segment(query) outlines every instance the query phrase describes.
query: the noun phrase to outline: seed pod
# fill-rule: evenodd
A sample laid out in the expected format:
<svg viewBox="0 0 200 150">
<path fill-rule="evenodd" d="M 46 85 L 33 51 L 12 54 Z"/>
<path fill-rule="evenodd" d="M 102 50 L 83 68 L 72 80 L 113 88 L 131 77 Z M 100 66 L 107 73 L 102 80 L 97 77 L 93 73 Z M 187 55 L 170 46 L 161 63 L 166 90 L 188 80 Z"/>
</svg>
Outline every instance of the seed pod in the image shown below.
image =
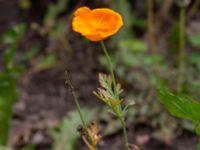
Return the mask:
<svg viewBox="0 0 200 150">
<path fill-rule="evenodd" d="M 175 1 L 179 7 L 186 7 L 190 4 L 191 0 L 175 0 Z"/>
</svg>

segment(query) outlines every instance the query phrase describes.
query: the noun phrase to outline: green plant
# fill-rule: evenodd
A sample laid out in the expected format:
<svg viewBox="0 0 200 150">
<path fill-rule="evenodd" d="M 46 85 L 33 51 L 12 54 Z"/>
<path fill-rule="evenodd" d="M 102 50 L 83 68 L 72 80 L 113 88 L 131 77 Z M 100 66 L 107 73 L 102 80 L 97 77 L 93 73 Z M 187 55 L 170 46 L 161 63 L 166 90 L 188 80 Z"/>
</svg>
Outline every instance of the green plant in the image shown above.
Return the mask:
<svg viewBox="0 0 200 150">
<path fill-rule="evenodd" d="M 12 148 L 4 147 L 5 146 L 0 146 L 0 150 L 14 150 Z"/>
<path fill-rule="evenodd" d="M 81 107 L 79 103 L 78 99 L 73 86 L 70 80 L 68 72 L 66 72 L 66 83 L 69 87 L 71 93 L 75 104 L 76 106 L 77 111 L 81 122 L 85 133 L 86 133 L 86 137 L 84 136 L 83 136 L 85 144 L 89 147 L 90 150 L 96 150 L 96 144 L 97 146 L 96 137 L 100 137 L 99 136 L 91 132 L 89 131 L 91 131 L 89 127 L 87 126 L 86 117 L 83 113 L 81 109 Z M 90 140 L 86 140 L 87 137 Z"/>
<path fill-rule="evenodd" d="M 157 76 L 159 73 L 159 68 L 158 61 L 156 56 L 158 52 L 157 53 L 157 48 L 154 30 L 154 10 L 153 12 L 154 8 L 154 0 L 147 0 L 147 22 L 148 38 L 149 48 L 153 59 L 154 65 L 154 71 Z"/>
<path fill-rule="evenodd" d="M 175 23 L 171 26 L 170 31 L 169 41 L 170 49 L 169 50 L 174 53 L 177 53 L 179 50 L 179 45 L 176 44 L 179 42 L 179 27 L 177 23 Z"/>
<path fill-rule="evenodd" d="M 113 69 L 111 60 L 107 50 L 103 42 L 104 41 L 100 41 L 102 49 L 103 49 L 106 59 L 110 73 L 110 76 L 104 75 L 99 74 L 99 80 L 101 87 L 102 88 L 98 88 L 97 92 L 94 92 L 95 95 L 100 99 L 106 103 L 106 105 L 108 105 L 112 112 L 119 120 L 123 128 L 123 132 L 124 136 L 126 150 L 130 149 L 129 148 L 128 135 L 127 137 L 126 124 L 124 118 L 125 117 L 124 114 L 126 112 L 126 108 L 130 105 L 128 105 L 123 109 L 121 108 L 121 104 L 123 100 L 119 97 L 122 91 L 123 91 L 120 84 L 117 84 L 116 81 Z"/>
<path fill-rule="evenodd" d="M 37 62 L 39 63 L 35 66 L 34 71 L 39 72 L 37 71 L 45 70 L 50 68 L 56 64 L 56 55 L 54 53 L 50 53 L 52 54 L 49 54 L 43 58 L 40 62 Z"/>
<path fill-rule="evenodd" d="M 59 126 L 51 130 L 50 132 L 54 141 L 52 150 L 72 150 L 76 149 L 76 143 L 79 137 L 79 135 L 74 127 L 78 127 L 81 123 L 80 119 L 79 118 L 79 113 L 76 111 L 70 111 L 67 116 L 63 118 L 63 119 Z M 93 110 L 86 108 L 85 109 L 81 109 L 82 115 L 86 117 L 85 118 L 86 124 L 87 124 L 91 121 L 93 116 L 94 116 L 94 110 Z"/>
<path fill-rule="evenodd" d="M 106 61 L 109 67 L 108 67 L 110 74 L 110 76 L 102 75 L 99 80 L 101 87 L 94 94 L 108 105 L 111 109 L 111 110 L 116 116 L 119 120 L 123 129 L 125 144 L 126 149 L 128 150 L 129 148 L 128 138 L 126 128 L 123 111 L 122 112 L 121 104 L 122 100 L 120 99 L 119 95 L 122 91 L 121 86 L 118 84 L 116 82 L 111 60 L 107 50 L 104 44 L 103 40 L 113 35 L 122 27 L 123 23 L 123 21 L 121 15 L 111 9 L 105 8 L 93 9 L 92 11 L 90 8 L 86 7 L 82 7 L 80 8 L 79 8 L 75 11 L 74 16 L 72 23 L 72 29 L 76 32 L 80 33 L 88 39 L 94 42 L 100 42 L 103 51 L 105 55 Z M 91 128 L 90 130 L 86 127 L 85 126 L 84 119 L 80 112 L 80 116 L 82 120 L 84 129 L 89 137 L 92 145 L 91 150 L 96 149 L 96 146 L 95 148 L 97 142 L 94 142 L 95 138 L 90 136 L 89 131 L 95 131 L 94 133 L 98 133 L 96 127 Z M 75 103 L 76 103 L 78 110 L 80 110 L 78 102 L 75 95 L 73 95 Z M 71 92 L 74 93 L 73 91 L 73 87 L 71 85 Z M 99 140 L 99 138 L 96 139 Z M 88 145 L 86 142 L 85 143 Z"/>
<path fill-rule="evenodd" d="M 60 0 L 55 4 L 51 3 L 48 7 L 47 14 L 45 15 L 44 22 L 45 25 L 51 25 L 52 21 L 56 21 L 53 19 L 56 19 L 57 16 L 66 9 L 67 3 L 70 1 L 68 0 Z"/>
<path fill-rule="evenodd" d="M 117 76 L 121 78 L 125 84 L 131 85 L 133 86 L 137 84 L 134 82 L 140 82 L 140 85 L 146 89 L 148 85 L 152 87 L 156 85 L 155 82 L 156 78 L 153 73 L 152 75 L 153 70 L 152 67 L 154 64 L 154 60 L 155 56 L 157 60 L 158 61 L 160 70 L 163 71 L 167 69 L 167 65 L 164 62 L 164 56 L 162 55 L 157 55 L 153 56 L 148 54 L 147 48 L 147 44 L 142 40 L 134 38 L 133 38 L 125 40 L 121 40 L 118 44 L 119 46 L 117 50 L 112 55 L 111 53 L 111 58 L 114 69 Z M 100 61 L 102 65 L 106 66 L 108 69 L 108 66 L 106 62 L 106 59 L 104 55 L 100 55 Z M 137 72 L 134 72 L 135 69 L 137 69 Z"/>
<path fill-rule="evenodd" d="M 40 33 L 46 35 L 48 35 L 48 39 L 51 41 L 57 39 L 59 39 L 62 43 L 62 37 L 63 39 L 65 38 L 64 34 L 66 30 L 66 23 L 64 21 L 58 20 L 57 16 L 58 17 L 60 13 L 64 12 L 65 9 L 66 11 L 66 7 L 69 1 L 70 0 L 58 0 L 57 3 L 50 3 L 50 5 L 48 7 L 47 13 L 46 13 L 44 18 L 43 27 L 39 28 Z"/>
<path fill-rule="evenodd" d="M 184 47 L 185 49 L 185 32 L 184 34 L 185 30 L 185 7 L 180 7 L 179 25 L 179 53 L 178 66 L 177 81 L 177 91 L 181 92 L 183 89 L 183 79 L 184 81 L 183 76 L 184 66 L 185 52 Z"/>
<path fill-rule="evenodd" d="M 193 33 L 195 34 L 190 35 L 188 39 L 191 45 L 197 48 L 200 48 L 200 33 Z"/>
<path fill-rule="evenodd" d="M 190 1 L 191 0 L 178 0 L 180 1 L 176 1 L 179 7 L 180 7 L 179 10 L 179 54 L 178 63 L 177 80 L 177 90 L 178 92 L 182 92 L 183 88 L 183 84 L 184 80 L 183 76 L 184 72 L 184 68 L 185 54 L 185 29 L 186 17 L 185 10 L 186 12 L 186 7 L 189 5 Z"/>
<path fill-rule="evenodd" d="M 186 80 L 184 84 L 184 92 L 188 93 L 190 95 L 194 95 L 192 96 L 199 100 L 200 96 L 199 92 L 200 86 L 200 79 L 199 75 L 200 71 L 200 54 L 197 52 L 192 52 L 187 59 L 185 67 L 187 67 L 187 75 L 185 72 L 185 78 Z"/>
<path fill-rule="evenodd" d="M 173 94 L 166 88 L 163 87 L 158 89 L 158 94 L 159 100 L 165 107 L 169 112 L 172 115 L 179 118 L 188 120 L 192 121 L 195 126 L 195 128 L 194 130 L 199 137 L 200 135 L 200 103 L 189 96 L 184 94 Z"/>
<path fill-rule="evenodd" d="M 40 35 L 48 39 L 49 43 L 50 43 L 49 46 L 51 46 L 57 43 L 61 44 L 63 47 L 67 52 L 71 52 L 71 48 L 69 42 L 66 37 L 66 35 L 69 31 L 70 27 L 68 22 L 68 20 L 66 24 L 66 20 L 61 17 L 63 16 L 59 14 L 62 14 L 66 9 L 67 11 L 69 0 L 58 0 L 57 2 L 53 3 L 53 2 L 48 5 L 47 11 L 44 17 L 43 23 L 42 25 L 38 25 L 40 24 L 33 22 L 30 27 L 36 30 L 40 33 Z M 67 29 L 66 27 L 67 25 Z"/>
<path fill-rule="evenodd" d="M 4 68 L 0 73 L 0 123 L 1 121 L 0 128 L 0 145 L 6 145 L 7 143 L 8 136 L 10 123 L 10 120 L 12 116 L 12 107 L 14 103 L 17 96 L 16 87 L 17 86 L 16 79 L 23 71 L 23 66 L 17 65 L 16 66 L 14 60 L 16 52 L 16 51 L 18 47 L 19 41 L 24 33 L 25 31 L 25 26 L 22 24 L 19 25 L 14 27 L 7 32 L 6 32 L 2 38 L 2 41 L 7 44 L 8 44 L 8 48 L 5 51 L 3 56 L 4 64 Z"/>
</svg>

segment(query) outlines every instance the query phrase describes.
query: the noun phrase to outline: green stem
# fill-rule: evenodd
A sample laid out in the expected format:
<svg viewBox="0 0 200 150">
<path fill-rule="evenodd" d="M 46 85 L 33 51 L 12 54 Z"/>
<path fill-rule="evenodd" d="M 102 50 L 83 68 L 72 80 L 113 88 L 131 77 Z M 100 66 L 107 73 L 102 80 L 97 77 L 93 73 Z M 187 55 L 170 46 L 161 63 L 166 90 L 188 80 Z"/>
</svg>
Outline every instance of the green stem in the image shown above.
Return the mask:
<svg viewBox="0 0 200 150">
<path fill-rule="evenodd" d="M 74 91 L 74 90 L 71 91 L 73 98 L 73 99 L 75 103 L 80 117 L 83 127 L 86 132 L 88 136 L 90 141 L 94 147 L 95 149 L 96 150 L 96 145 L 94 143 L 93 139 L 89 133 L 86 122 L 85 121 L 81 111 L 80 105 L 78 101 L 77 97 Z"/>
<path fill-rule="evenodd" d="M 119 99 L 119 95 L 117 94 L 116 87 L 117 86 L 116 81 L 114 74 L 114 73 L 110 57 L 103 41 L 100 42 L 100 43 L 106 57 L 107 62 L 109 66 L 109 70 L 113 81 L 113 86 L 115 94 L 116 99 Z M 117 106 L 117 110 L 116 114 L 123 128 L 123 131 L 125 143 L 126 150 L 129 150 L 128 138 L 127 134 L 126 127 L 124 120 L 121 115 L 121 110 L 122 112 L 121 106 L 120 104 L 118 108 Z"/>
<path fill-rule="evenodd" d="M 107 62 L 111 76 L 113 82 L 113 86 L 115 95 L 115 98 L 118 100 L 119 99 L 119 95 L 118 95 L 116 87 L 117 87 L 116 79 L 115 78 L 113 68 L 110 57 L 103 41 L 100 41 L 100 43 L 106 57 Z M 117 107 L 117 115 L 120 115 L 122 110 L 120 105 L 118 106 Z"/>
<path fill-rule="evenodd" d="M 123 128 L 123 132 L 125 143 L 126 150 L 129 150 L 129 146 L 128 137 L 126 129 L 126 125 L 124 119 L 120 116 L 118 116 L 118 120 L 119 119 L 121 124 Z"/>
<path fill-rule="evenodd" d="M 185 34 L 185 7 L 180 7 L 179 23 L 179 53 L 178 66 L 177 81 L 177 92 L 181 92 L 183 89 L 183 82 L 184 78 L 183 80 L 184 63 L 185 53 L 184 49 L 185 45 L 185 36 L 184 38 Z"/>
<path fill-rule="evenodd" d="M 114 89 L 115 95 L 117 100 L 119 97 L 119 96 L 116 91 L 116 79 L 115 78 L 113 69 L 110 57 L 107 50 L 103 41 L 100 41 L 100 43 L 106 57 L 107 63 L 109 66 L 108 65 L 110 73 L 112 78 Z"/>
<path fill-rule="evenodd" d="M 158 61 L 156 56 L 157 54 L 157 48 L 155 40 L 154 31 L 154 14 L 153 10 L 154 8 L 154 4 L 153 0 L 147 0 L 147 20 L 148 36 L 149 46 L 151 53 L 151 54 L 153 58 L 154 67 L 154 71 L 156 75 L 159 75 L 159 66 Z"/>
<path fill-rule="evenodd" d="M 154 5 L 153 0 L 148 0 L 147 3 L 147 23 L 148 33 L 150 45 L 151 51 L 153 54 L 155 51 L 156 50 L 152 48 L 155 47 L 152 45 L 154 45 L 152 41 L 153 37 L 152 39 L 154 32 L 153 26 L 155 25 L 153 25 L 154 17 L 153 11 Z"/>
</svg>

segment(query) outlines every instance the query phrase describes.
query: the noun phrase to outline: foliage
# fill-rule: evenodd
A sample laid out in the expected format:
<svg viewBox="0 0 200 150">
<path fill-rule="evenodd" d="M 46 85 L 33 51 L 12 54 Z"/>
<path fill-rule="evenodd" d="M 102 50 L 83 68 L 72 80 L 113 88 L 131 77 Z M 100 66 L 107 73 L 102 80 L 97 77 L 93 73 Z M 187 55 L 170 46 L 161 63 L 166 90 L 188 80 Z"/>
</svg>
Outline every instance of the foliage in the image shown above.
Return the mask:
<svg viewBox="0 0 200 150">
<path fill-rule="evenodd" d="M 200 60 L 199 62 L 200 58 L 200 54 L 198 53 L 192 53 L 190 57 L 189 56 L 189 61 L 193 66 L 194 64 L 198 73 L 200 72 Z"/>
<path fill-rule="evenodd" d="M 14 149 L 16 150 L 36 150 L 32 147 L 28 146 L 20 148 L 19 149 Z M 14 150 L 13 148 L 2 146 L 0 146 L 0 150 Z"/>
<path fill-rule="evenodd" d="M 193 99 L 187 95 L 181 94 L 174 94 L 169 91 L 168 90 L 164 88 L 160 88 L 159 90 L 158 88 L 158 94 L 160 102 L 161 102 L 170 113 L 172 115 L 176 117 L 178 117 L 184 119 L 190 120 L 194 123 L 196 127 L 195 128 L 196 133 L 200 136 L 200 103 L 197 101 Z"/>
<path fill-rule="evenodd" d="M 16 98 L 16 82 L 15 80 L 5 76 L 0 76 L 0 110 L 0 123 L 1 121 L 0 128 L 0 144 L 1 144 L 5 145 L 7 141 L 9 129 L 9 125 L 10 119 L 12 115 L 12 108 L 14 101 Z"/>
<path fill-rule="evenodd" d="M 66 39 L 65 34 L 68 29 L 66 26 L 68 27 L 68 24 L 66 24 L 66 20 L 63 20 L 59 18 L 59 15 L 64 12 L 67 8 L 69 1 L 70 0 L 59 0 L 55 3 L 49 3 L 47 11 L 44 17 L 43 24 L 41 25 L 37 23 L 33 22 L 31 25 L 31 27 L 39 32 L 41 36 L 45 36 L 49 41 L 49 42 L 53 44 L 56 42 L 58 42 L 62 44 L 64 48 L 69 48 L 69 45 L 67 40 Z"/>
<path fill-rule="evenodd" d="M 118 12 L 122 15 L 124 23 L 124 26 L 120 29 L 119 33 L 112 37 L 111 40 L 112 45 L 114 48 L 118 47 L 116 48 L 120 49 L 118 46 L 122 39 L 124 41 L 129 40 L 133 40 L 135 33 L 133 29 L 135 27 L 143 29 L 145 27 L 145 23 L 144 19 L 141 18 L 135 15 L 131 10 L 131 5 L 130 1 L 126 0 L 121 0 L 123 1 L 116 1 L 113 3 L 112 4 L 113 9 L 117 10 L 117 12 Z"/>
<path fill-rule="evenodd" d="M 98 88 L 97 92 L 95 91 L 93 92 L 97 97 L 108 105 L 114 112 L 115 113 L 117 114 L 118 113 L 117 108 L 123 100 L 124 99 L 120 99 L 116 97 L 116 95 L 120 95 L 123 90 L 122 89 L 120 84 L 117 84 L 116 87 L 116 94 L 115 91 L 113 89 L 113 81 L 111 77 L 112 76 L 108 76 L 103 74 L 99 74 L 99 80 L 101 87 L 102 88 Z"/>
<path fill-rule="evenodd" d="M 2 38 L 2 42 L 3 42 L 9 45 L 9 47 L 5 50 L 3 58 L 4 59 L 5 69 L 6 71 L 19 70 L 17 69 L 18 67 L 14 65 L 14 59 L 15 55 L 18 45 L 18 43 L 22 36 L 25 30 L 25 26 L 24 24 L 20 24 L 16 26 L 15 26 L 11 29 L 6 32 L 3 36 Z"/>
<path fill-rule="evenodd" d="M 81 123 L 79 117 L 79 115 L 77 111 L 70 111 L 67 116 L 64 118 L 59 126 L 51 130 L 51 132 L 50 132 L 54 141 L 53 146 L 53 150 L 74 150 L 76 146 L 76 142 L 79 137 L 79 135 L 74 127 L 78 127 Z M 86 109 L 86 108 L 81 110 L 84 116 L 86 123 L 89 123 L 94 115 L 95 110 L 93 109 Z"/>
<path fill-rule="evenodd" d="M 48 69 L 55 65 L 56 61 L 56 55 L 54 54 L 50 54 L 46 56 L 35 66 L 34 70 L 35 68 L 35 71 L 39 71 Z"/>
<path fill-rule="evenodd" d="M 16 93 L 16 78 L 22 71 L 22 67 L 20 66 L 15 65 L 14 59 L 15 55 L 18 45 L 18 43 L 20 39 L 24 33 L 26 27 L 22 24 L 19 25 L 14 27 L 4 34 L 2 41 L 8 44 L 8 48 L 5 51 L 3 56 L 4 60 L 5 67 L 3 71 L 0 72 L 0 123 L 1 121 L 0 128 L 0 145 L 5 145 L 7 142 L 10 120 L 12 116 L 12 107 L 16 98 L 17 94 Z"/>
<path fill-rule="evenodd" d="M 55 4 L 51 3 L 48 7 L 47 13 L 44 20 L 45 25 L 47 25 L 51 24 L 52 21 L 62 12 L 66 9 L 67 3 L 70 1 L 68 0 L 57 0 L 59 1 Z"/>
<path fill-rule="evenodd" d="M 120 40 L 119 38 L 125 39 L 128 38 L 132 38 L 132 32 L 130 32 L 133 25 L 132 17 L 131 8 L 129 3 L 128 0 L 125 0 L 121 1 L 114 1 L 116 2 L 112 3 L 112 7 L 118 11 L 122 16 L 123 18 L 125 28 L 124 26 L 122 29 L 114 38 L 113 36 L 113 43 L 115 40 L 115 42 Z"/>
<path fill-rule="evenodd" d="M 31 1 L 29 0 L 19 0 L 18 4 L 19 2 L 18 6 L 19 4 L 19 7 L 23 10 L 29 10 L 31 7 Z"/>
<path fill-rule="evenodd" d="M 44 17 L 43 23 L 44 24 L 40 25 L 36 23 L 32 23 L 32 28 L 36 30 L 40 33 L 40 35 L 48 39 L 49 45 L 47 46 L 52 47 L 50 46 L 54 47 L 56 43 L 58 43 L 68 52 L 72 51 L 68 40 L 66 35 L 68 32 L 70 27 L 68 22 L 69 21 L 64 18 L 64 19 L 60 17 L 62 13 L 64 13 L 66 9 L 67 11 L 69 0 L 59 0 L 54 3 L 53 2 L 48 5 L 48 8 L 46 13 Z"/>
<path fill-rule="evenodd" d="M 1 146 L 0 145 L 0 150 L 14 150 L 12 149 L 7 147 Z"/>
<path fill-rule="evenodd" d="M 188 39 L 191 45 L 195 47 L 200 48 L 200 33 L 196 33 L 194 34 L 188 37 L 190 38 Z"/>
<path fill-rule="evenodd" d="M 148 82 L 152 85 L 155 81 L 154 82 L 155 78 L 156 77 L 152 76 L 152 69 L 154 58 L 154 56 L 149 55 L 147 52 L 147 44 L 142 40 L 137 39 L 133 38 L 134 39 L 122 40 L 119 43 L 119 48 L 111 57 L 115 71 L 117 75 L 118 76 L 123 79 L 125 83 L 131 84 L 135 81 L 138 80 L 141 82 L 140 85 L 144 85 L 143 87 L 147 85 L 147 81 Z M 163 56 L 159 54 L 155 56 L 159 63 L 159 68 L 160 66 L 161 70 L 166 70 L 167 66 L 164 62 L 164 58 Z M 100 58 L 101 65 L 102 64 L 107 67 L 106 63 L 106 59 L 103 55 Z M 136 69 L 135 68 L 141 69 L 140 70 L 140 71 L 135 72 L 130 70 Z M 144 75 L 142 70 L 143 70 L 148 73 Z"/>
<path fill-rule="evenodd" d="M 170 50 L 175 53 L 178 52 L 178 43 L 177 45 L 179 38 L 179 27 L 177 23 L 175 23 L 170 29 L 170 34 L 169 38 Z"/>
</svg>

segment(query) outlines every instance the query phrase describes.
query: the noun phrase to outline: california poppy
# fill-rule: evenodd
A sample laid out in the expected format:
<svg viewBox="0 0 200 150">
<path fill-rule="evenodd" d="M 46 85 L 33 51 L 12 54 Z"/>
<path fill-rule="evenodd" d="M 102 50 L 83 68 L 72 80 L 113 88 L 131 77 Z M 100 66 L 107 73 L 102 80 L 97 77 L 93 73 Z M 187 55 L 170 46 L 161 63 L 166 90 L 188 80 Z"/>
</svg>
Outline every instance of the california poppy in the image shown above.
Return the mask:
<svg viewBox="0 0 200 150">
<path fill-rule="evenodd" d="M 123 24 L 122 18 L 119 13 L 107 8 L 102 8 L 94 9 L 92 10 L 87 7 L 80 7 L 82 8 L 78 8 L 74 13 L 74 17 L 72 23 L 72 27 L 74 31 L 79 33 L 87 38 L 92 41 L 100 41 L 114 34 L 120 29 Z"/>
</svg>

